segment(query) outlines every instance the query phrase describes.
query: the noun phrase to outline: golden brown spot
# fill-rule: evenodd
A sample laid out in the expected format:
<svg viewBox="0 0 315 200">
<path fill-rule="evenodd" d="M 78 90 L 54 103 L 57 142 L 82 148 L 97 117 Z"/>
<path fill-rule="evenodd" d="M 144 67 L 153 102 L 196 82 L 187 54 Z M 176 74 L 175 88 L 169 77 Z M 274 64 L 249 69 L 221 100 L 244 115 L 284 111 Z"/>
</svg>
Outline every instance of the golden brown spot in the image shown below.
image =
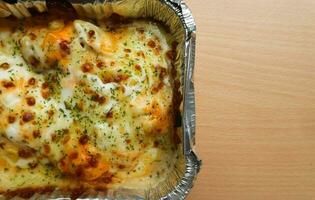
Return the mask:
<svg viewBox="0 0 315 200">
<path fill-rule="evenodd" d="M 136 70 L 140 71 L 141 70 L 141 66 L 138 64 L 136 64 L 135 67 Z"/>
<path fill-rule="evenodd" d="M 22 135 L 23 139 L 28 140 L 29 138 L 29 136 L 27 135 Z"/>
<path fill-rule="evenodd" d="M 108 183 L 107 184 L 112 182 L 113 176 L 112 174 L 108 173 L 105 174 L 104 173 L 100 179 L 98 179 L 98 180 L 104 183 Z"/>
<path fill-rule="evenodd" d="M 49 89 L 47 90 L 43 90 L 42 89 L 41 94 L 44 99 L 48 99 L 50 95 L 50 90 Z"/>
<path fill-rule="evenodd" d="M 28 85 L 31 86 L 35 85 L 36 83 L 36 79 L 34 78 L 30 78 L 28 81 Z"/>
<path fill-rule="evenodd" d="M 102 81 L 105 85 L 107 83 L 114 82 L 118 83 L 120 82 L 128 79 L 129 77 L 129 75 L 125 74 L 120 74 L 116 75 L 108 73 L 107 74 L 103 74 L 102 77 Z"/>
<path fill-rule="evenodd" d="M 159 90 L 163 88 L 164 84 L 163 82 L 159 82 L 159 83 L 154 85 L 152 89 L 153 94 L 154 93 L 157 93 Z"/>
<path fill-rule="evenodd" d="M 12 115 L 8 116 L 8 122 L 11 124 L 15 122 L 16 121 L 16 117 L 14 116 L 10 116 Z"/>
<path fill-rule="evenodd" d="M 131 140 L 129 139 L 127 139 L 125 140 L 126 144 L 130 144 L 131 142 Z"/>
<path fill-rule="evenodd" d="M 48 82 L 44 82 L 42 85 L 42 87 L 41 94 L 44 99 L 48 99 L 51 93 L 49 87 L 49 83 Z"/>
<path fill-rule="evenodd" d="M 77 167 L 75 171 L 75 175 L 80 178 L 81 177 L 85 176 L 84 175 L 84 171 L 83 166 L 81 166 L 81 165 Z"/>
<path fill-rule="evenodd" d="M 119 165 L 118 166 L 119 169 L 124 169 L 125 167 L 125 165 L 121 164 Z"/>
<path fill-rule="evenodd" d="M 114 66 L 115 64 L 114 60 L 113 62 L 112 60 L 110 63 L 110 66 Z"/>
<path fill-rule="evenodd" d="M 81 101 L 77 103 L 76 104 L 76 108 L 81 111 L 85 110 L 84 109 L 84 103 L 85 102 Z"/>
<path fill-rule="evenodd" d="M 37 36 L 33 33 L 30 33 L 29 35 L 30 39 L 34 41 L 35 40 Z"/>
<path fill-rule="evenodd" d="M 138 53 L 137 51 L 137 56 L 144 58 L 145 58 L 145 55 L 143 51 L 139 51 Z"/>
<path fill-rule="evenodd" d="M 69 129 L 62 129 L 63 134 L 68 134 L 69 133 Z"/>
<path fill-rule="evenodd" d="M 30 158 L 35 152 L 33 149 L 29 148 L 21 148 L 23 149 L 19 149 L 18 152 L 19 157 L 24 158 Z"/>
<path fill-rule="evenodd" d="M 88 63 L 86 63 L 81 66 L 81 70 L 85 73 L 89 72 L 93 70 L 93 68 L 92 64 Z"/>
<path fill-rule="evenodd" d="M 68 55 L 70 54 L 70 45 L 69 41 L 65 40 L 62 40 L 59 44 L 60 49 L 65 53 Z"/>
<path fill-rule="evenodd" d="M 87 94 L 95 94 L 95 91 L 88 86 L 84 85 L 85 86 L 81 86 L 83 87 L 83 91 Z"/>
<path fill-rule="evenodd" d="M 78 84 L 80 85 L 78 86 L 85 87 L 83 86 L 87 85 L 85 80 L 79 80 Z"/>
<path fill-rule="evenodd" d="M 54 133 L 54 134 L 51 135 L 51 138 L 53 142 L 56 142 L 58 138 L 57 136 L 58 135 Z"/>
<path fill-rule="evenodd" d="M 46 155 L 49 154 L 51 149 L 49 145 L 48 144 L 44 144 L 43 146 L 43 150 Z"/>
<path fill-rule="evenodd" d="M 47 89 L 49 87 L 49 83 L 48 82 L 44 82 L 42 85 L 42 89 Z"/>
<path fill-rule="evenodd" d="M 149 42 L 147 44 L 149 47 L 154 48 L 156 47 L 156 45 L 155 41 L 151 40 L 149 40 Z"/>
<path fill-rule="evenodd" d="M 89 38 L 91 38 L 95 35 L 95 31 L 94 30 L 90 30 L 88 33 Z"/>
<path fill-rule="evenodd" d="M 113 118 L 113 111 L 111 110 L 106 114 L 106 118 Z"/>
<path fill-rule="evenodd" d="M 10 68 L 10 65 L 9 64 L 5 62 L 6 63 L 2 63 L 0 66 L 0 68 L 6 70 Z"/>
<path fill-rule="evenodd" d="M 32 66 L 37 67 L 39 65 L 40 61 L 36 58 L 33 56 L 31 57 L 30 58 L 30 63 Z"/>
<path fill-rule="evenodd" d="M 71 152 L 69 155 L 69 159 L 73 160 L 78 158 L 78 152 Z"/>
<path fill-rule="evenodd" d="M 32 133 L 34 138 L 39 138 L 41 134 L 39 130 L 34 130 Z"/>
<path fill-rule="evenodd" d="M 50 120 L 54 115 L 54 113 L 55 113 L 53 109 L 48 110 L 47 113 Z"/>
<path fill-rule="evenodd" d="M 124 49 L 124 52 L 129 53 L 131 52 L 131 49 L 126 49 L 128 48 Z"/>
<path fill-rule="evenodd" d="M 109 83 L 114 81 L 113 75 L 111 74 L 106 73 L 102 75 L 102 81 L 104 84 Z"/>
<path fill-rule="evenodd" d="M 66 135 L 63 139 L 62 143 L 65 144 L 70 140 L 70 136 L 68 135 Z"/>
<path fill-rule="evenodd" d="M 118 74 L 114 79 L 115 82 L 120 82 L 128 79 L 130 77 L 126 74 Z"/>
<path fill-rule="evenodd" d="M 97 61 L 97 65 L 96 66 L 101 69 L 103 68 L 105 64 L 103 64 L 105 63 L 101 61 Z"/>
<path fill-rule="evenodd" d="M 97 102 L 101 104 L 104 104 L 106 102 L 106 98 L 103 96 L 101 96 L 98 100 Z"/>
<path fill-rule="evenodd" d="M 25 122 L 29 122 L 33 120 L 34 120 L 35 116 L 35 114 L 30 112 L 25 112 L 22 117 L 22 120 Z"/>
<path fill-rule="evenodd" d="M 4 87 L 8 89 L 9 88 L 15 87 L 15 84 L 11 81 L 7 81 L 6 80 L 2 81 L 3 88 Z"/>
<path fill-rule="evenodd" d="M 100 104 L 104 104 L 106 102 L 106 98 L 104 96 L 100 96 L 100 95 L 96 93 L 97 94 L 93 94 L 91 100 L 99 103 Z"/>
<path fill-rule="evenodd" d="M 164 78 L 167 74 L 167 70 L 165 68 L 161 67 L 159 69 L 160 73 L 159 71 L 159 77 L 162 81 Z"/>
<path fill-rule="evenodd" d="M 124 92 L 125 94 L 125 87 L 122 85 L 121 84 L 119 88 L 123 94 Z"/>
<path fill-rule="evenodd" d="M 82 145 L 84 145 L 88 143 L 89 139 L 88 135 L 82 135 L 79 139 L 79 143 Z"/>
<path fill-rule="evenodd" d="M 26 101 L 29 106 L 34 106 L 36 103 L 36 101 L 34 97 L 28 97 L 27 96 Z"/>
<path fill-rule="evenodd" d="M 90 155 L 87 160 L 87 162 L 89 166 L 89 167 L 96 168 L 98 165 L 98 160 L 96 156 L 92 155 Z"/>
<path fill-rule="evenodd" d="M 64 157 L 60 160 L 59 167 L 60 167 L 62 171 L 66 172 L 68 169 L 66 162 L 66 158 Z"/>
</svg>

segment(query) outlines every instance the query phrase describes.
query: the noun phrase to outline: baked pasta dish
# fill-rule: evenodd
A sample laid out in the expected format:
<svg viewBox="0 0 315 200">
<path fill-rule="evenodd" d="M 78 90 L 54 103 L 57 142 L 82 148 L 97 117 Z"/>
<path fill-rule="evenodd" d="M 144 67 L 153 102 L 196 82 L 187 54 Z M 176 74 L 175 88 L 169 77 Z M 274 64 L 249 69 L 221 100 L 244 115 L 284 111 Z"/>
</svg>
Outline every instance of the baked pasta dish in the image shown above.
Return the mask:
<svg viewBox="0 0 315 200">
<path fill-rule="evenodd" d="M 175 163 L 179 138 L 175 130 L 175 98 L 174 88 L 176 84 L 173 66 L 176 44 L 165 29 L 159 23 L 148 20 L 133 20 L 116 17 L 95 21 L 76 19 L 69 20 L 42 15 L 22 20 L 8 19 L 0 19 L 0 194 L 29 193 L 33 191 L 48 191 L 57 188 L 70 190 L 77 188 L 97 188 L 101 189 L 120 186 L 142 188 L 161 182 L 172 169 Z"/>
</svg>

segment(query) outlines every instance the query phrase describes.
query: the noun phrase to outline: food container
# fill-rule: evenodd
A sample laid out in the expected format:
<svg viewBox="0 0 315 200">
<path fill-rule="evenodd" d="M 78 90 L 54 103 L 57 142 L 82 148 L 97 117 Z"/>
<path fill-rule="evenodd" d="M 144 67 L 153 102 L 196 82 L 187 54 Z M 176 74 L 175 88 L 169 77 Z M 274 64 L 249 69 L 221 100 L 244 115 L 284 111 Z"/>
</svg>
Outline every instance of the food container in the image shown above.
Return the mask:
<svg viewBox="0 0 315 200">
<path fill-rule="evenodd" d="M 78 15 L 82 17 L 86 17 L 100 19 L 109 16 L 114 13 L 130 18 L 150 18 L 161 22 L 168 26 L 172 35 L 179 44 L 177 47 L 176 65 L 177 73 L 180 77 L 180 86 L 179 92 L 182 97 L 182 101 L 179 108 L 181 115 L 178 131 L 180 131 L 182 135 L 178 161 L 170 176 L 156 187 L 150 188 L 145 190 L 139 189 L 140 190 L 118 188 L 105 191 L 86 191 L 75 197 L 81 198 L 92 199 L 98 198 L 101 199 L 184 199 L 192 187 L 201 166 L 201 162 L 195 154 L 195 102 L 193 76 L 195 53 L 195 41 L 196 37 L 194 20 L 191 13 L 184 2 L 180 0 L 107 0 L 109 1 L 70 0 Z M 46 12 L 47 9 L 44 1 L 19 1 L 16 3 L 7 3 L 0 0 L 0 17 L 5 17 L 14 16 L 18 18 L 30 17 L 33 12 Z M 70 193 L 61 192 L 57 188 L 55 191 L 45 194 L 34 194 L 31 199 L 45 199 L 70 198 Z"/>
</svg>

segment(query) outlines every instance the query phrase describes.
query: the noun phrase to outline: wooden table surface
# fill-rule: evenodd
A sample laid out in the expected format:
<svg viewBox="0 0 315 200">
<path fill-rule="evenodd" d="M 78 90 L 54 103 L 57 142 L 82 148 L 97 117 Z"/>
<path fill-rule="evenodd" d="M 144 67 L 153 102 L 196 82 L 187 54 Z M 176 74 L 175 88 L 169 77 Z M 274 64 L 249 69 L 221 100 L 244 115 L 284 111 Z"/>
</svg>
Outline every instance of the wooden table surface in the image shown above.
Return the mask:
<svg viewBox="0 0 315 200">
<path fill-rule="evenodd" d="M 203 161 L 203 166 L 193 189 L 188 198 L 190 200 L 283 200 L 315 200 L 315 0 L 186 0 L 195 18 L 197 26 L 197 45 L 195 77 L 197 110 L 197 153 Z"/>
</svg>

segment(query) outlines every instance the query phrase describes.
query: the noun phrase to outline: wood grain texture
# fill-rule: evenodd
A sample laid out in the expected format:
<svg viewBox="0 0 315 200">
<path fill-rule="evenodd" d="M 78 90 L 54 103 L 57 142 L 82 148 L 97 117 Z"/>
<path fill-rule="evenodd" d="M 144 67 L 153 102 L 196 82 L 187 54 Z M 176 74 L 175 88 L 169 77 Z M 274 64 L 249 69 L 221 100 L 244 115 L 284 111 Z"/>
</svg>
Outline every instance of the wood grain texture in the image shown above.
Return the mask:
<svg viewBox="0 0 315 200">
<path fill-rule="evenodd" d="M 267 199 L 283 200 L 315 200 L 315 1 L 311 0 L 185 0 L 194 15 L 197 25 L 197 45 L 195 77 L 197 109 L 197 151 L 203 162 L 202 170 L 188 199 L 193 200 L 263 200 Z"/>
</svg>

